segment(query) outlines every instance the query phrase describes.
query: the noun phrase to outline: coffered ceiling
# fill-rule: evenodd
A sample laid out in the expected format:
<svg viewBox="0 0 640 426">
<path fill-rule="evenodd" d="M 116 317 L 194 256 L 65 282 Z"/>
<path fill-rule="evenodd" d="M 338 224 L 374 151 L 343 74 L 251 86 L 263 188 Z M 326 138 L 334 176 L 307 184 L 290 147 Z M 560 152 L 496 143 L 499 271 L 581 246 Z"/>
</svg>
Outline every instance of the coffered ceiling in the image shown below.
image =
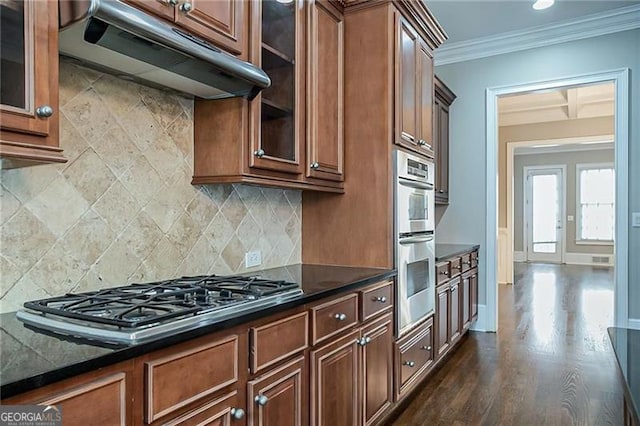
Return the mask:
<svg viewBox="0 0 640 426">
<path fill-rule="evenodd" d="M 511 126 L 515 125 L 600 117 L 613 116 L 614 112 L 614 87 L 613 83 L 567 88 L 556 90 L 501 97 L 498 101 L 499 126 Z"/>
</svg>

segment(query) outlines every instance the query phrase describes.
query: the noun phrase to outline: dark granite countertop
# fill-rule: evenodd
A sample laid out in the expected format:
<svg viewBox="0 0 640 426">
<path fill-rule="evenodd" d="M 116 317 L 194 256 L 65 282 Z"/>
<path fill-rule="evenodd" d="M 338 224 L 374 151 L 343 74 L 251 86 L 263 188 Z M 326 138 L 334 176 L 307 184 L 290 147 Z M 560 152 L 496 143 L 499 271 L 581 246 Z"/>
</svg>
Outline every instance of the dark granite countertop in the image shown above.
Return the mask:
<svg viewBox="0 0 640 426">
<path fill-rule="evenodd" d="M 629 410 L 635 418 L 636 424 L 640 424 L 640 330 L 612 327 L 608 331 L 623 381 L 625 397 L 627 404 Z"/>
<path fill-rule="evenodd" d="M 479 248 L 480 246 L 476 244 L 440 244 L 436 243 L 436 249 L 435 260 L 439 261 L 465 253 Z"/>
<path fill-rule="evenodd" d="M 301 284 L 303 293 L 299 298 L 274 306 L 248 313 L 241 313 L 235 317 L 167 337 L 131 346 L 97 346 L 84 339 L 76 339 L 44 332 L 26 326 L 16 318 L 15 312 L 0 315 L 0 397 L 6 398 L 61 380 L 119 362 L 198 337 L 261 318 L 330 296 L 359 288 L 396 275 L 396 271 L 386 269 L 300 264 L 290 266 L 253 272 L 245 275 L 258 275 L 265 278 L 293 281 Z"/>
</svg>

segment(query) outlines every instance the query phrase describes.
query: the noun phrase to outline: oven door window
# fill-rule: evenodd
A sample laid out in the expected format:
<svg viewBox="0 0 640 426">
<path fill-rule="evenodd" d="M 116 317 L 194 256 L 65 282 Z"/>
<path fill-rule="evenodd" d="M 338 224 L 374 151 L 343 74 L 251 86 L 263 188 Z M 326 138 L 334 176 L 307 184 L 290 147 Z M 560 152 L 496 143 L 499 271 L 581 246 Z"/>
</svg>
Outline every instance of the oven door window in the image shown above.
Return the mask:
<svg viewBox="0 0 640 426">
<path fill-rule="evenodd" d="M 414 221 L 423 221 L 428 219 L 427 214 L 427 196 L 425 191 L 416 189 L 411 192 L 409 200 L 409 220 Z"/>
<path fill-rule="evenodd" d="M 407 297 L 410 297 L 429 288 L 430 279 L 429 281 L 429 260 L 427 259 L 421 260 L 406 264 L 407 272 Z"/>
</svg>

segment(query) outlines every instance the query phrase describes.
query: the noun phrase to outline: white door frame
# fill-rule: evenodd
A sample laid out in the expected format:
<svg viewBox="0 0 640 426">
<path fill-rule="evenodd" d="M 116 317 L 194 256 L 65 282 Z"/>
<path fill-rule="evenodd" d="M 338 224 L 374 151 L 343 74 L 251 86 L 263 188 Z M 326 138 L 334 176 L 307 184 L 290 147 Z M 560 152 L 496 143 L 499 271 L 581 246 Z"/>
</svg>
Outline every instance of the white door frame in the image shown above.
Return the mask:
<svg viewBox="0 0 640 426">
<path fill-rule="evenodd" d="M 527 204 L 526 204 L 528 192 L 527 185 L 527 180 L 528 172 L 534 170 L 545 170 L 550 169 L 557 170 L 561 170 L 562 174 L 560 185 L 562 193 L 562 198 L 560 208 L 560 214 L 562 230 L 561 231 L 561 240 L 559 245 L 560 263 L 565 263 L 566 247 L 566 233 L 567 185 L 566 186 L 567 172 L 566 165 L 542 165 L 538 166 L 525 166 L 523 169 L 523 210 L 523 247 L 525 255 L 525 260 L 528 260 L 528 225 L 525 221 L 528 215 Z"/>
<path fill-rule="evenodd" d="M 485 249 L 487 254 L 482 260 L 486 273 L 486 308 L 484 318 L 479 318 L 478 330 L 497 331 L 498 321 L 498 300 L 497 283 L 498 193 L 498 97 L 503 95 L 559 88 L 569 86 L 614 82 L 615 90 L 615 140 L 616 198 L 615 263 L 614 307 L 615 315 L 615 326 L 626 327 L 628 323 L 628 234 L 629 227 L 628 208 L 628 180 L 629 176 L 628 163 L 629 139 L 629 68 L 620 69 L 543 81 L 524 83 L 516 85 L 486 88 L 486 175 L 485 179 L 487 208 L 486 219 Z"/>
</svg>

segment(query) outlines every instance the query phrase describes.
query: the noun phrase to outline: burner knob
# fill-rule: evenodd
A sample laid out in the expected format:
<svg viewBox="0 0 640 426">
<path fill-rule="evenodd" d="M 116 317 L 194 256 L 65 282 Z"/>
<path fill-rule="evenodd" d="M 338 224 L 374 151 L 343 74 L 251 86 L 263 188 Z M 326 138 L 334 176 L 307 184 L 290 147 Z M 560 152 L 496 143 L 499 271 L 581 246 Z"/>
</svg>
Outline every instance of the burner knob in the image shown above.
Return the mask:
<svg viewBox="0 0 640 426">
<path fill-rule="evenodd" d="M 239 420 L 243 418 L 245 414 L 245 412 L 243 409 L 239 408 L 231 408 L 230 413 L 233 418 Z"/>
<path fill-rule="evenodd" d="M 263 406 L 265 406 L 269 400 L 267 396 L 262 394 L 260 394 L 255 397 L 255 401 L 258 405 Z"/>
</svg>

